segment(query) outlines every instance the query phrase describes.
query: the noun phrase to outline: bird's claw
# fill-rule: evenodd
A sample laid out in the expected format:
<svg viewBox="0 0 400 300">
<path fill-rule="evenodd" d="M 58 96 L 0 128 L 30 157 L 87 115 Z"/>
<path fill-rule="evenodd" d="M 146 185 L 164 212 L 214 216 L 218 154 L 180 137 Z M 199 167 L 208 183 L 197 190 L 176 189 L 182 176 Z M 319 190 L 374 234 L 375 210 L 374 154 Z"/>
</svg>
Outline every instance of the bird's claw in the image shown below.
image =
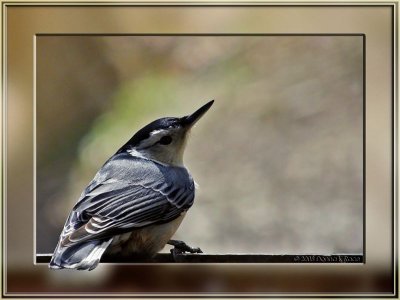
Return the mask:
<svg viewBox="0 0 400 300">
<path fill-rule="evenodd" d="M 198 247 L 191 247 L 186 244 L 187 243 L 182 242 L 178 244 L 180 245 L 173 244 L 174 248 L 170 250 L 172 256 L 174 261 L 176 262 L 180 262 L 182 261 L 182 257 L 179 256 L 186 253 L 186 252 L 193 253 L 203 253 L 201 249 Z"/>
<path fill-rule="evenodd" d="M 198 247 L 194 247 L 192 248 L 191 248 L 189 252 L 192 253 L 203 253 L 203 251 Z"/>
<path fill-rule="evenodd" d="M 203 253 L 201 249 L 198 247 L 191 247 L 184 242 L 182 241 L 175 240 L 171 240 L 167 243 L 170 245 L 174 246 L 174 248 L 170 250 L 173 255 L 187 253 L 185 252 L 194 253 Z"/>
</svg>

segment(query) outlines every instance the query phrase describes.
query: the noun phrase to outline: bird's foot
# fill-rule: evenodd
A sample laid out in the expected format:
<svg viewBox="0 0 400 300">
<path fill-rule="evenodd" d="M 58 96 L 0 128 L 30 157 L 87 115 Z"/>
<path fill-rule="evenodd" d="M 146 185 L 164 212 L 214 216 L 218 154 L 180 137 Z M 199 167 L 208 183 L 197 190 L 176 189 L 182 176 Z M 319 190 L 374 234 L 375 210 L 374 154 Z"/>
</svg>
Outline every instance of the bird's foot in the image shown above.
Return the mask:
<svg viewBox="0 0 400 300">
<path fill-rule="evenodd" d="M 193 253 L 203 253 L 201 249 L 198 247 L 191 247 L 184 242 L 183 241 L 175 240 L 170 240 L 167 244 L 174 246 L 174 247 L 175 248 L 171 249 L 171 253 L 175 256 L 177 254 L 182 254 L 186 252 Z"/>
</svg>

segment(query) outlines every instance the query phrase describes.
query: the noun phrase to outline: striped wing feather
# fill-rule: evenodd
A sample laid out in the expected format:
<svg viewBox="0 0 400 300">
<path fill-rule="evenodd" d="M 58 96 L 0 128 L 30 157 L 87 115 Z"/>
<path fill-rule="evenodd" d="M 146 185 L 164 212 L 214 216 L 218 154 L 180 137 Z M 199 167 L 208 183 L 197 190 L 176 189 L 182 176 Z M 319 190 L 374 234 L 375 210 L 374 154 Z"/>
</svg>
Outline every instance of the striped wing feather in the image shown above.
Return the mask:
<svg viewBox="0 0 400 300">
<path fill-rule="evenodd" d="M 185 168 L 171 168 L 151 161 L 133 157 L 128 154 L 120 154 L 107 162 L 97 174 L 94 179 L 85 190 L 71 212 L 60 238 L 62 247 L 88 240 L 103 238 L 153 224 L 167 222 L 176 218 L 193 204 L 194 196 L 194 183 Z"/>
</svg>

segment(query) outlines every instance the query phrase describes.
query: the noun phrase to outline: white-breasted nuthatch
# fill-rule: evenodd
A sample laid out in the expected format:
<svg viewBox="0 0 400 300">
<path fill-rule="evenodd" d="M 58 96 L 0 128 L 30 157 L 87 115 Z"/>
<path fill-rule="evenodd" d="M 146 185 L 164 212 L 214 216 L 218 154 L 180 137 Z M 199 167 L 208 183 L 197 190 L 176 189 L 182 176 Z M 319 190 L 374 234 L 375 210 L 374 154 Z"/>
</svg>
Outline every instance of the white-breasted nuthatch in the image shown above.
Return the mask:
<svg viewBox="0 0 400 300">
<path fill-rule="evenodd" d="M 162 118 L 154 121 L 140 130 L 106 162 L 83 192 L 68 217 L 49 265 L 53 269 L 69 268 L 84 270 L 92 270 L 97 266 L 104 252 L 119 255 L 153 256 L 168 243 L 184 251 L 201 252 L 200 248 L 191 248 L 181 241 L 170 240 L 182 221 L 187 210 L 192 206 L 195 194 L 194 181 L 183 164 L 183 155 L 189 131 L 196 122 L 208 111 L 214 101 L 210 101 L 192 114 L 181 118 Z"/>
</svg>

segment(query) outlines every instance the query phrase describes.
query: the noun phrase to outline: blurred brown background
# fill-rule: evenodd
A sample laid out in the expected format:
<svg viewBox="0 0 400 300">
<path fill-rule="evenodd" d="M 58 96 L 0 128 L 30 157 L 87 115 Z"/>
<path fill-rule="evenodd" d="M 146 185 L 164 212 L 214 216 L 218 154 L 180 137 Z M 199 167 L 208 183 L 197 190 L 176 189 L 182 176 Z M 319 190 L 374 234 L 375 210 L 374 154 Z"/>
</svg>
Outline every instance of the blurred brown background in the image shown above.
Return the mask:
<svg viewBox="0 0 400 300">
<path fill-rule="evenodd" d="M 156 118 L 188 114 L 210 99 L 216 99 L 215 105 L 193 131 L 185 156 L 186 163 L 200 187 L 195 202 L 175 237 L 199 246 L 207 253 L 249 253 L 290 254 L 309 253 L 325 254 L 340 253 L 361 253 L 363 240 L 362 161 L 362 87 L 362 36 L 38 36 L 37 41 L 37 198 L 36 238 L 38 254 L 52 252 L 68 213 L 84 188 L 104 162 L 111 155 L 140 128 Z"/>
</svg>

